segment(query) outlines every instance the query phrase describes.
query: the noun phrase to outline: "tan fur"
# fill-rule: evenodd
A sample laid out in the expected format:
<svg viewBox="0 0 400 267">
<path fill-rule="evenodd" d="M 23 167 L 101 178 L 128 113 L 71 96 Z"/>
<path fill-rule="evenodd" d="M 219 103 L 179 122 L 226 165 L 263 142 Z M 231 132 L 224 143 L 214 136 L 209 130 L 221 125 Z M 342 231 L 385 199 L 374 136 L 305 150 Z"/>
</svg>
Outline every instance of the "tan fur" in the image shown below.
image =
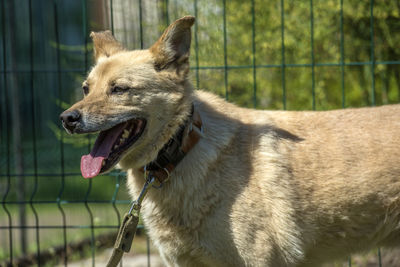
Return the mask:
<svg viewBox="0 0 400 267">
<path fill-rule="evenodd" d="M 103 130 L 133 117 L 145 117 L 148 122 L 144 133 L 119 163 L 120 167 L 128 172 L 128 186 L 134 199 L 143 185 L 143 175 L 138 169 L 155 159 L 158 152 L 188 116 L 192 102 L 202 118 L 205 133 L 197 145 L 189 152 L 173 172 L 170 180 L 161 190 L 151 189 L 143 204 L 142 216 L 151 238 L 168 266 L 319 266 L 324 262 L 347 257 L 351 253 L 379 246 L 399 246 L 400 240 L 400 105 L 320 112 L 261 111 L 240 108 L 209 93 L 193 89 L 187 77 L 190 36 L 190 28 L 194 21 L 193 17 L 185 17 L 173 23 L 150 50 L 126 51 L 108 40 L 112 37 L 95 34 L 94 42 L 97 57 L 102 56 L 88 76 L 89 94 L 70 109 L 79 109 L 84 118 L 78 132 Z M 118 95 L 110 94 L 111 84 L 123 84 L 130 88 L 128 92 Z"/>
</svg>

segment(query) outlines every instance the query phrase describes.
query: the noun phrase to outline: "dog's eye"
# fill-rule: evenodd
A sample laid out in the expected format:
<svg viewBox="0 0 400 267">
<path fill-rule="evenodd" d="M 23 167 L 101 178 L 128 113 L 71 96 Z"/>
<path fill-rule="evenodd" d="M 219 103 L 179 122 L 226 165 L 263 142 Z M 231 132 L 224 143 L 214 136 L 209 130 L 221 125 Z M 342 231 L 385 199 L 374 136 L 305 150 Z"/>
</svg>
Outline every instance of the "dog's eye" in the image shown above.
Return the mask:
<svg viewBox="0 0 400 267">
<path fill-rule="evenodd" d="M 111 92 L 114 93 L 120 93 L 124 92 L 128 90 L 128 88 L 118 87 L 120 86 L 113 86 Z"/>
<path fill-rule="evenodd" d="M 85 86 L 82 87 L 82 88 L 84 95 L 87 95 L 89 92 L 89 87 L 85 85 Z"/>
</svg>

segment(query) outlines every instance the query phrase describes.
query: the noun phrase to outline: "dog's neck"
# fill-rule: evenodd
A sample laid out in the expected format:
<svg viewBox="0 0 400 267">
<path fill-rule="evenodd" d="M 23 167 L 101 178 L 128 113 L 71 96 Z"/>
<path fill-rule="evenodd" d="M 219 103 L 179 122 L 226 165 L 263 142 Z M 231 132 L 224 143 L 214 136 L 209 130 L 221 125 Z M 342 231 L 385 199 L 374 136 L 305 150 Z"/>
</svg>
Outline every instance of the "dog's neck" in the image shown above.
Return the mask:
<svg viewBox="0 0 400 267">
<path fill-rule="evenodd" d="M 192 109 L 190 114 L 183 124 L 178 129 L 171 139 L 167 142 L 159 152 L 155 160 L 151 162 L 141 169 L 143 171 L 147 171 L 149 175 L 155 177 L 161 184 L 169 179 L 170 174 L 185 156 L 198 142 L 202 134 L 202 121 L 199 113 L 195 109 L 192 103 Z"/>
</svg>

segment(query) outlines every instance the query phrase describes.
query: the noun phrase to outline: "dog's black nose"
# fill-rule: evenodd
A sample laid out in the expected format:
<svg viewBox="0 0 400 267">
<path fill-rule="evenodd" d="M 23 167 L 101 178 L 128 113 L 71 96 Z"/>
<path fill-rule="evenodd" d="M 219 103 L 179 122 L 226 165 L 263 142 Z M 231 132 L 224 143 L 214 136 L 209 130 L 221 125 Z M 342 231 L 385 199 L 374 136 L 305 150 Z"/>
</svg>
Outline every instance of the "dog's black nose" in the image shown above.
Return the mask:
<svg viewBox="0 0 400 267">
<path fill-rule="evenodd" d="M 80 112 L 78 110 L 74 110 L 70 111 L 67 110 L 60 114 L 60 118 L 62 122 L 64 127 L 71 132 L 73 132 L 81 116 Z"/>
</svg>

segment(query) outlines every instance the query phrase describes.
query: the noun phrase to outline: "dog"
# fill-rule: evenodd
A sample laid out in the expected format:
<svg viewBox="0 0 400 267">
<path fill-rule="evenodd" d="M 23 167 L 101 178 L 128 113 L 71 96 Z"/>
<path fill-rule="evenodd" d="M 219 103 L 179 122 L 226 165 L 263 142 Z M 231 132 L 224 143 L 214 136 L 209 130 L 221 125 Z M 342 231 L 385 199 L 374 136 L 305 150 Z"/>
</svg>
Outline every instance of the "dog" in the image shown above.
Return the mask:
<svg viewBox="0 0 400 267">
<path fill-rule="evenodd" d="M 94 45 L 95 64 L 83 84 L 84 98 L 61 114 L 63 125 L 69 133 L 100 133 L 90 154 L 81 158 L 82 176 L 89 178 L 108 171 L 117 165 L 127 172 L 129 189 L 133 199 L 138 196 L 149 168 L 160 177 L 161 189 L 151 189 L 143 203 L 142 216 L 149 235 L 167 266 L 319 266 L 323 263 L 347 257 L 352 253 L 370 249 L 378 246 L 393 247 L 400 245 L 400 105 L 316 112 L 308 111 L 265 111 L 240 108 L 210 93 L 194 89 L 189 79 L 189 58 L 192 26 L 195 20 L 191 15 L 174 21 L 148 50 L 127 51 L 108 31 L 91 33 Z"/>
</svg>

